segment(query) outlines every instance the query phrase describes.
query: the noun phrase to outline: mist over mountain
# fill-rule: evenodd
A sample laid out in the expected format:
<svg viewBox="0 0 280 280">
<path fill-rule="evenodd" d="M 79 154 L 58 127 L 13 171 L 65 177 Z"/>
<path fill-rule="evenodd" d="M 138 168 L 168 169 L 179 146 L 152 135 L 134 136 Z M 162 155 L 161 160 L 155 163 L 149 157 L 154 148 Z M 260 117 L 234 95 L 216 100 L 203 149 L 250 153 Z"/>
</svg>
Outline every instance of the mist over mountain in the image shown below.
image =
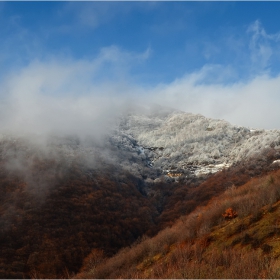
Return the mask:
<svg viewBox="0 0 280 280">
<path fill-rule="evenodd" d="M 188 113 L 156 105 L 150 106 L 135 105 L 137 106 L 122 106 L 118 113 L 114 113 L 114 117 L 106 120 L 106 126 L 102 120 L 99 125 L 93 124 L 93 130 L 87 134 L 83 132 L 80 136 L 75 129 L 66 134 L 64 130 L 56 133 L 25 133 L 21 134 L 11 132 L 2 133 L 0 139 L 1 162 L 5 170 L 13 174 L 19 174 L 27 181 L 27 187 L 36 185 L 35 189 L 40 190 L 44 193 L 54 182 L 61 172 L 67 173 L 73 165 L 79 165 L 86 173 L 88 170 L 105 171 L 109 169 L 120 176 L 119 172 L 128 172 L 141 181 L 143 192 L 149 191 L 151 186 L 160 182 L 190 182 L 194 179 L 203 178 L 243 161 L 261 155 L 272 148 L 275 152 L 274 158 L 280 158 L 280 130 L 258 130 L 235 126 L 223 120 L 211 119 L 201 115 Z M 44 175 L 38 179 L 34 173 L 33 169 L 37 162 L 52 162 L 52 167 L 45 171 L 49 179 L 45 180 Z"/>
<path fill-rule="evenodd" d="M 269 221 L 262 208 L 267 207 L 269 213 L 278 212 L 280 195 L 280 95 L 280 32 L 278 27 L 280 2 L 250 2 L 142 1 L 84 1 L 79 2 L 49 1 L 7 1 L 0 4 L 0 208 L 0 279 L 106 278 L 197 278 L 196 270 L 204 272 L 198 278 L 207 278 L 207 272 L 212 271 L 213 278 L 256 278 L 264 278 L 268 275 L 280 276 L 264 272 L 270 268 L 280 266 L 280 248 L 272 243 L 278 242 L 279 220 L 276 214 Z M 230 241 L 239 247 L 250 244 L 248 248 L 259 252 L 248 253 L 244 262 L 235 250 L 224 247 L 228 251 L 220 256 L 212 237 L 222 241 L 228 246 L 227 238 L 230 234 L 236 237 Z M 279 258 L 279 262 L 267 262 L 252 274 L 238 274 L 238 269 L 230 264 L 229 259 L 242 266 L 243 271 L 255 261 L 258 265 L 262 256 L 274 252 L 268 257 Z M 236 224 L 234 219 L 229 228 L 223 218 L 231 216 L 241 218 Z M 256 235 L 259 220 L 268 229 Z M 209 235 L 214 226 L 221 226 L 220 231 Z M 214 251 L 203 251 L 211 242 Z M 252 231 L 243 231 L 246 225 L 252 226 Z"/>
<path fill-rule="evenodd" d="M 105 168 L 107 164 L 118 165 L 138 177 L 157 180 L 163 176 L 187 178 L 216 172 L 233 164 L 261 153 L 265 149 L 273 148 L 277 150 L 280 146 L 280 130 L 258 130 L 235 126 L 223 120 L 213 119 L 196 114 L 188 113 L 156 105 L 152 106 L 122 106 L 118 113 L 114 113 L 114 117 L 106 117 L 106 125 L 101 117 L 99 125 L 97 121 L 93 123 L 92 131 L 79 135 L 75 128 L 67 133 L 63 130 L 55 132 L 34 133 L 1 133 L 1 155 L 8 169 L 20 170 L 21 166 L 25 174 L 29 165 L 36 157 L 43 159 L 62 161 L 68 166 L 75 162 L 83 163 L 88 168 Z"/>
<path fill-rule="evenodd" d="M 131 244 L 145 234 L 152 236 L 171 224 L 182 215 L 190 213 L 199 205 L 203 205 L 214 196 L 222 192 L 233 184 L 240 185 L 248 181 L 251 177 L 258 176 L 279 167 L 277 161 L 280 156 L 280 130 L 256 130 L 235 126 L 223 120 L 213 119 L 156 105 L 142 106 L 125 106 L 106 121 L 106 127 L 103 121 L 91 131 L 79 135 L 77 130 L 46 133 L 14 133 L 2 132 L 0 139 L 0 173 L 1 195 L 0 218 L 1 230 L 0 239 L 2 248 L 0 274 L 1 278 L 24 278 L 28 277 L 59 278 L 79 271 L 84 259 L 94 248 L 102 250 L 106 256 L 112 256 L 120 249 Z"/>
</svg>

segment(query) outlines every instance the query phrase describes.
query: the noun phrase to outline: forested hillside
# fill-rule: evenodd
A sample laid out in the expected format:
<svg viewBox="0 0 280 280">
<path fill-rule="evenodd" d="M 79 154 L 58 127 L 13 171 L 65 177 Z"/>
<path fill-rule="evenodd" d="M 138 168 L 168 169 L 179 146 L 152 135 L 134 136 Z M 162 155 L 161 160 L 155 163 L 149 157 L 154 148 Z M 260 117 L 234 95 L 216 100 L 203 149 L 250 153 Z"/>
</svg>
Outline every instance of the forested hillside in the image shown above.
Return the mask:
<svg viewBox="0 0 280 280">
<path fill-rule="evenodd" d="M 266 131 L 234 126 L 223 120 L 216 120 L 207 118 L 201 115 L 197 115 L 178 111 L 169 111 L 161 108 L 155 115 L 154 111 L 129 115 L 122 118 L 119 129 L 123 133 L 136 140 L 138 145 L 143 148 L 143 152 L 150 160 L 152 165 L 163 170 L 179 169 L 183 172 L 189 170 L 190 166 L 194 166 L 201 170 L 201 167 L 211 165 L 214 170 L 216 165 L 221 164 L 227 164 L 227 166 L 254 155 L 264 149 L 272 147 L 280 149 L 280 131 L 276 130 L 272 130 Z"/>
<path fill-rule="evenodd" d="M 0 278 L 69 278 L 80 272 L 79 277 L 91 278 L 106 277 L 130 277 L 137 278 L 135 271 L 142 277 L 170 277 L 166 274 L 155 275 L 144 272 L 146 265 L 138 263 L 142 267 L 139 271 L 134 268 L 127 274 L 111 274 L 110 270 L 103 272 L 101 267 L 123 248 L 139 242 L 144 238 L 154 238 L 172 230 L 174 224 L 193 216 L 200 208 L 217 201 L 217 197 L 230 189 L 238 190 L 254 178 L 261 178 L 279 169 L 279 131 L 252 130 L 233 126 L 224 121 L 208 119 L 203 116 L 168 110 L 160 108 L 157 112 L 143 110 L 121 116 L 115 122 L 111 130 L 102 138 L 86 137 L 82 138 L 76 135 L 43 137 L 33 135 L 32 137 L 1 134 L 0 141 Z M 197 229 L 190 226 L 187 230 L 191 238 L 202 237 L 197 232 L 204 232 L 204 227 Z M 207 233 L 212 230 L 212 225 L 219 225 L 222 207 L 207 228 Z M 172 239 L 160 247 L 171 253 L 171 247 L 182 241 Z M 95 274 L 89 270 L 92 257 L 101 265 Z M 152 254 L 145 248 L 147 256 L 143 256 L 143 260 Z M 235 210 L 240 215 L 239 205 Z"/>
<path fill-rule="evenodd" d="M 205 206 L 196 208 L 191 214 L 181 217 L 174 225 L 163 230 L 152 238 L 144 238 L 139 242 L 122 250 L 112 258 L 105 258 L 101 251 L 93 250 L 84 261 L 82 269 L 76 278 L 126 278 L 130 279 L 147 278 L 158 279 L 169 278 L 192 278 L 201 279 L 205 278 L 216 279 L 238 279 L 279 278 L 280 250 L 279 243 L 280 233 L 279 229 L 280 197 L 280 170 L 261 177 L 252 179 L 240 187 L 233 186 L 229 188 L 222 194 L 211 199 Z"/>
<path fill-rule="evenodd" d="M 141 193 L 141 182 L 132 175 L 115 166 L 111 166 L 107 163 L 106 168 L 101 168 L 97 166 L 93 169 L 78 159 L 68 162 L 59 156 L 50 159 L 45 155 L 39 153 L 33 154 L 29 151 L 19 159 L 17 151 L 18 145 L 14 144 L 5 150 L 14 156 L 2 159 L 0 179 L 1 191 L 0 199 L 1 227 L 0 237 L 1 247 L 1 258 L 0 278 L 24 278 L 28 277 L 53 278 L 62 278 L 78 270 L 82 263 L 83 258 L 87 256 L 92 248 L 99 248 L 104 250 L 109 257 L 119 249 L 132 243 L 154 225 L 158 213 L 154 206 Z M 25 168 L 15 165 L 19 160 L 23 161 Z"/>
</svg>

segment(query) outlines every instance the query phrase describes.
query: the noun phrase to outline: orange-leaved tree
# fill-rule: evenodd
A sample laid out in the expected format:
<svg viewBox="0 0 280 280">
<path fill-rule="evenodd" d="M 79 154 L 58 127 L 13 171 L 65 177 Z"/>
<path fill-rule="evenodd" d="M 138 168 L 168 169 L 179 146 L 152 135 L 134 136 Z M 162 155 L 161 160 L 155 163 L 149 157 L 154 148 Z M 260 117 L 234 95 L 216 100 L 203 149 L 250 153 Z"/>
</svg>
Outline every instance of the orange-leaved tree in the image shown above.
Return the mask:
<svg viewBox="0 0 280 280">
<path fill-rule="evenodd" d="M 230 220 L 228 219 L 232 219 L 238 216 L 236 210 L 235 212 L 232 208 L 228 208 L 225 212 L 226 213 L 222 214 L 224 218 Z"/>
</svg>

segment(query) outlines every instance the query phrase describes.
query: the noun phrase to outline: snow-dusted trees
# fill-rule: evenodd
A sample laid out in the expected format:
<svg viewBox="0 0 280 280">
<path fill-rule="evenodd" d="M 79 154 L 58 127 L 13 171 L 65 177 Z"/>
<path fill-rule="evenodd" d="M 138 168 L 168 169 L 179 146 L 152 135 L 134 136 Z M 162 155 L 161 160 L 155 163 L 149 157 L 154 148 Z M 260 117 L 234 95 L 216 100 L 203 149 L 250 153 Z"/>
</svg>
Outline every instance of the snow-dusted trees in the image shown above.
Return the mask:
<svg viewBox="0 0 280 280">
<path fill-rule="evenodd" d="M 250 130 L 246 128 L 234 126 L 223 120 L 210 119 L 203 116 L 170 110 L 163 113 L 160 112 L 140 113 L 131 114 L 123 117 L 126 118 L 125 125 L 120 124 L 119 131 L 128 137 L 124 140 L 118 139 L 119 143 L 118 146 L 126 145 L 128 150 L 132 152 L 138 146 L 145 147 L 144 152 L 140 154 L 142 161 L 146 160 L 152 162 L 154 167 L 160 167 L 167 170 L 170 166 L 177 166 L 177 168 L 182 168 L 188 164 L 216 164 L 227 163 L 231 164 L 245 158 L 250 157 L 258 153 L 264 148 L 280 146 L 280 131 Z M 131 144 L 133 138 L 136 142 Z"/>
</svg>

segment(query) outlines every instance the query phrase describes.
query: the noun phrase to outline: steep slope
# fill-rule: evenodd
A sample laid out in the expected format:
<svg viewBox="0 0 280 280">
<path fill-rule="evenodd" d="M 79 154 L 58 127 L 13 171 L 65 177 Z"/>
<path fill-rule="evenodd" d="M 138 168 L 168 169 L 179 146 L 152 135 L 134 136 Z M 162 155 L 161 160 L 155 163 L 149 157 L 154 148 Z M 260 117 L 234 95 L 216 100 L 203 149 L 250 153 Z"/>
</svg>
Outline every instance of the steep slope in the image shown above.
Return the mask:
<svg viewBox="0 0 280 280">
<path fill-rule="evenodd" d="M 173 227 L 167 228 L 151 239 L 147 238 L 131 247 L 123 250 L 113 257 L 108 259 L 100 258 L 94 263 L 89 261 L 97 257 L 95 251 L 86 259 L 82 271 L 75 277 L 80 278 L 198 278 L 237 278 L 241 279 L 248 278 L 254 279 L 261 278 L 279 278 L 280 250 L 279 240 L 280 236 L 279 227 L 280 201 L 280 172 L 279 170 L 263 177 L 251 180 L 243 186 L 230 188 L 223 194 L 211 200 L 206 206 L 198 208 L 188 216 L 181 217 Z M 237 217 L 226 215 L 232 208 Z"/>
<path fill-rule="evenodd" d="M 83 259 L 94 249 L 99 256 L 110 257 L 123 247 L 130 245 L 143 235 L 153 236 L 166 227 L 171 226 L 180 216 L 189 214 L 198 206 L 206 205 L 210 199 L 222 193 L 233 185 L 239 186 L 249 181 L 252 177 L 261 176 L 274 169 L 279 169 L 279 163 L 272 163 L 278 159 L 279 131 L 252 131 L 230 125 L 224 121 L 208 119 L 204 117 L 161 108 L 155 110 L 140 110 L 127 113 L 116 120 L 114 127 L 103 137 L 98 138 L 73 136 L 23 137 L 8 135 L 0 135 L 0 247 L 0 278 L 64 278 L 78 272 L 82 265 Z"/>
<path fill-rule="evenodd" d="M 1 246 L 0 263 L 0 278 L 26 278 L 30 277 L 49 278 L 63 278 L 79 269 L 85 256 L 95 247 L 103 249 L 107 255 L 111 255 L 124 246 L 131 244 L 153 226 L 158 211 L 141 192 L 141 181 L 115 164 L 108 162 L 105 155 L 94 154 L 84 155 L 64 140 L 64 146 L 50 144 L 50 149 L 43 150 L 22 139 L 13 140 L 9 139 L 1 141 L 0 200 L 0 242 Z M 84 149 L 88 154 L 91 149 L 80 147 Z"/>
<path fill-rule="evenodd" d="M 148 166 L 158 169 L 164 174 L 170 177 L 181 177 L 186 178 L 216 172 L 235 163 L 258 154 L 263 150 L 272 147 L 276 149 L 280 149 L 280 131 L 274 130 L 269 131 L 261 130 L 251 130 L 247 128 L 234 126 L 223 120 L 216 120 L 207 118 L 203 116 L 177 111 L 172 111 L 160 108 L 157 112 L 134 113 L 124 116 L 121 120 L 119 127 L 120 136 L 134 139 L 134 147 L 136 147 Z"/>
</svg>

